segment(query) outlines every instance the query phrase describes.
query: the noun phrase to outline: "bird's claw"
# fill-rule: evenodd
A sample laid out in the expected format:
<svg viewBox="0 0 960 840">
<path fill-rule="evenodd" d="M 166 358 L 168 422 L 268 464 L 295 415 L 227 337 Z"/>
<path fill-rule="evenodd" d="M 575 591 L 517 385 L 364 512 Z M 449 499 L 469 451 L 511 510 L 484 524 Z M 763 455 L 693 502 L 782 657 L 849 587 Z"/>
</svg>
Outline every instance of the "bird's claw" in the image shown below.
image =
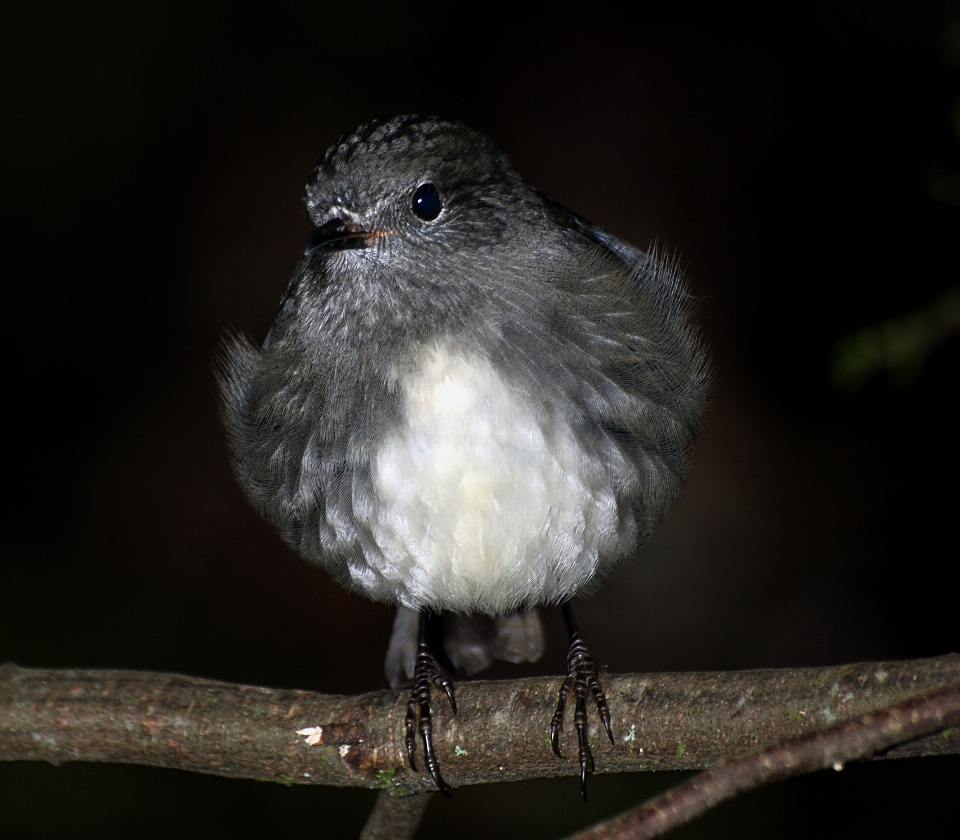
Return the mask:
<svg viewBox="0 0 960 840">
<path fill-rule="evenodd" d="M 602 723 L 610 741 L 614 745 L 611 724 L 611 720 L 606 698 L 599 681 L 597 668 L 589 651 L 584 644 L 578 632 L 571 637 L 567 660 L 567 675 L 560 689 L 556 711 L 551 721 L 550 736 L 553 749 L 556 755 L 562 759 L 559 744 L 568 697 L 572 690 L 575 701 L 574 725 L 577 733 L 581 789 L 583 797 L 586 802 L 586 776 L 594 772 L 595 766 L 588 740 L 587 707 L 587 694 L 592 694 Z"/>
<path fill-rule="evenodd" d="M 431 683 L 444 692 L 455 715 L 457 710 L 452 684 L 441 669 L 429 647 L 421 642 L 418 648 L 414 674 L 414 683 L 408 703 L 405 721 L 406 729 L 405 743 L 408 760 L 412 771 L 417 772 L 415 760 L 416 742 L 416 733 L 418 729 L 422 740 L 425 764 L 438 789 L 447 797 L 451 796 L 449 787 L 441 776 L 433 744 L 430 686 Z"/>
</svg>

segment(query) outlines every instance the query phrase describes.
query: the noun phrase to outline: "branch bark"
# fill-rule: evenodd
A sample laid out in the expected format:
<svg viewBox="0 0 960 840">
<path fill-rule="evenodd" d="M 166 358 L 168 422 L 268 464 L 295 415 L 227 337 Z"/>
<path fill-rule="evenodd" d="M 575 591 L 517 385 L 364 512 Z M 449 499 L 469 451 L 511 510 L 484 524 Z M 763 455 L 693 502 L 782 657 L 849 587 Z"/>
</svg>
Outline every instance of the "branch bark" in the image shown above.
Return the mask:
<svg viewBox="0 0 960 840">
<path fill-rule="evenodd" d="M 946 726 L 960 724 L 960 685 L 935 691 L 801 737 L 748 755 L 724 761 L 716 767 L 699 774 L 641 805 L 583 831 L 569 836 L 565 840 L 651 840 L 691 821 L 722 802 L 767 784 L 829 767 L 840 770 L 846 762 L 862 760 L 894 745 L 942 730 Z"/>
<path fill-rule="evenodd" d="M 426 792 L 403 797 L 390 795 L 387 791 L 380 791 L 374 808 L 368 818 L 358 840 L 412 840 L 423 818 L 427 806 L 433 794 Z"/>
<path fill-rule="evenodd" d="M 175 675 L 115 670 L 46 670 L 0 665 L 0 760 L 105 761 L 171 767 L 224 776 L 383 789 L 399 796 L 433 789 L 430 777 L 409 771 L 404 754 L 405 693 L 384 691 L 349 697 L 236 685 Z M 953 654 L 930 659 L 801 669 L 605 676 L 617 745 L 611 747 L 593 719 L 590 733 L 599 772 L 698 769 L 714 766 L 724 759 L 783 743 L 943 687 L 960 685 L 960 656 Z M 434 740 L 444 776 L 452 786 L 576 774 L 575 748 L 569 726 L 562 743 L 567 758 L 558 761 L 549 748 L 548 729 L 556 701 L 558 677 L 496 682 L 463 682 L 456 684 L 459 712 L 454 718 L 444 701 L 435 703 Z M 886 751 L 883 758 L 960 753 L 959 728 L 916 740 Z"/>
</svg>

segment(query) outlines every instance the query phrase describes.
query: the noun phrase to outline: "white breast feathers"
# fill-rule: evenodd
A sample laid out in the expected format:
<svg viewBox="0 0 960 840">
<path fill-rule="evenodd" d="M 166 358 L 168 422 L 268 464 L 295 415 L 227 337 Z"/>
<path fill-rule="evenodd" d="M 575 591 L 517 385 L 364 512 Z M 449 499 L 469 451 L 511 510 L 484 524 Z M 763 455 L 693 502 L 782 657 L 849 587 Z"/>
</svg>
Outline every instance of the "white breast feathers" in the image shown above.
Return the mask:
<svg viewBox="0 0 960 840">
<path fill-rule="evenodd" d="M 487 359 L 455 349 L 447 342 L 424 347 L 411 374 L 405 376 L 400 386 L 404 397 L 405 423 L 385 438 L 372 464 L 372 479 L 378 502 L 368 524 L 383 557 L 378 573 L 395 584 L 397 599 L 406 606 L 499 614 L 525 604 L 555 602 L 571 595 L 595 575 L 599 557 L 609 556 L 623 539 L 623 522 L 607 471 L 579 445 L 564 418 L 538 415 L 538 403 L 504 382 Z"/>
</svg>

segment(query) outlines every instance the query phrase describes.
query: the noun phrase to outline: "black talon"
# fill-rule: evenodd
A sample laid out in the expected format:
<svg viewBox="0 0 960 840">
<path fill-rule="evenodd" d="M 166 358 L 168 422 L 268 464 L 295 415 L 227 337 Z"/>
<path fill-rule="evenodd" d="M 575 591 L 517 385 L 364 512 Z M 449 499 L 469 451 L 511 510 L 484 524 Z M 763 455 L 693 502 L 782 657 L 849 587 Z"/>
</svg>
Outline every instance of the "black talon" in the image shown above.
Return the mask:
<svg viewBox="0 0 960 840">
<path fill-rule="evenodd" d="M 560 689 L 556 711 L 551 722 L 551 741 L 555 754 L 562 758 L 559 747 L 559 741 L 563 728 L 564 715 L 569 694 L 573 691 L 575 702 L 574 724 L 577 735 L 582 798 L 587 802 L 586 777 L 595 771 L 595 765 L 588 741 L 587 698 L 590 694 L 596 703 L 601 721 L 612 745 L 614 744 L 610 715 L 605 695 L 600 685 L 596 666 L 589 651 L 584 644 L 575 621 L 569 602 L 564 602 L 561 606 L 570 641 L 567 660 L 567 675 Z"/>
<path fill-rule="evenodd" d="M 420 615 L 419 639 L 414 674 L 414 683 L 408 703 L 405 721 L 406 730 L 405 743 L 408 760 L 412 771 L 417 772 L 415 760 L 416 734 L 418 728 L 423 744 L 425 764 L 438 789 L 447 797 L 451 797 L 450 788 L 441 777 L 432 739 L 432 720 L 430 700 L 430 684 L 432 683 L 445 694 L 455 715 L 457 710 L 452 684 L 441 669 L 432 651 L 429 636 L 430 612 L 423 609 Z"/>
<path fill-rule="evenodd" d="M 563 758 L 559 746 L 559 738 L 563 728 L 563 722 L 568 693 L 572 690 L 575 677 L 574 675 L 568 675 L 561 687 L 556 711 L 551 722 L 551 741 L 554 753 L 560 758 Z"/>
</svg>

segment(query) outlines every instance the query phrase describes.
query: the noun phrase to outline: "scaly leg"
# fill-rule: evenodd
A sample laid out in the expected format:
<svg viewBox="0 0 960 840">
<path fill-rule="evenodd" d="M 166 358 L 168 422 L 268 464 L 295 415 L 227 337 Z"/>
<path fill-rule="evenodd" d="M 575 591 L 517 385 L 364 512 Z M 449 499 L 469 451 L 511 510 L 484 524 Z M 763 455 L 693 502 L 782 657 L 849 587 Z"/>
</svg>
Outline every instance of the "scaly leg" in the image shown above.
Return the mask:
<svg viewBox="0 0 960 840">
<path fill-rule="evenodd" d="M 431 615 L 428 610 L 421 610 L 418 645 L 414 676 L 414 683 L 408 703 L 406 718 L 406 748 L 411 770 L 417 771 L 414 757 L 416 746 L 416 732 L 418 728 L 422 739 L 426 766 L 439 790 L 446 796 L 450 797 L 449 787 L 441 777 L 432 739 L 432 722 L 430 700 L 430 686 L 431 682 L 445 693 L 455 715 L 457 710 L 452 685 L 441 669 L 435 657 L 430 643 L 429 628 Z"/>
<path fill-rule="evenodd" d="M 574 723 L 578 739 L 581 791 L 586 802 L 586 776 L 594 771 L 594 762 L 587 735 L 587 713 L 586 709 L 588 693 L 593 695 L 601 720 L 612 745 L 614 741 L 611 728 L 611 720 L 606 698 L 599 682 L 597 668 L 589 651 L 582 640 L 568 600 L 560 606 L 570 641 L 567 659 L 567 675 L 560 689 L 557 707 L 551 723 L 551 741 L 555 754 L 562 759 L 559 742 L 563 727 L 565 709 L 571 689 L 575 699 Z"/>
</svg>

